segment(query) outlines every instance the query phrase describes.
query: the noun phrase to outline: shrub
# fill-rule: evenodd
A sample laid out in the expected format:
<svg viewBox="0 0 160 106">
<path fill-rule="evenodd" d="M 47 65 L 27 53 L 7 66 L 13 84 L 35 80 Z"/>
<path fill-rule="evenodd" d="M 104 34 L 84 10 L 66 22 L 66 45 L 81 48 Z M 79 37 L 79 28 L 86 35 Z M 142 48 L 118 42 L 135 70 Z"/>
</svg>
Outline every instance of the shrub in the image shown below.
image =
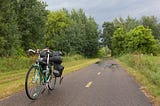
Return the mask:
<svg viewBox="0 0 160 106">
<path fill-rule="evenodd" d="M 153 34 L 152 36 L 152 32 L 151 29 L 145 28 L 143 26 L 139 26 L 133 29 L 128 32 L 127 32 L 122 28 L 118 28 L 115 32 L 112 38 L 112 43 L 113 51 L 114 55 L 118 55 L 122 54 L 138 52 L 138 53 L 149 54 L 157 55 L 159 53 L 160 49 L 160 45 L 159 45 L 157 40 L 155 40 Z"/>
<path fill-rule="evenodd" d="M 101 48 L 100 48 L 98 52 L 98 57 L 105 57 L 110 54 L 110 52 L 109 48 L 105 47 Z"/>
</svg>

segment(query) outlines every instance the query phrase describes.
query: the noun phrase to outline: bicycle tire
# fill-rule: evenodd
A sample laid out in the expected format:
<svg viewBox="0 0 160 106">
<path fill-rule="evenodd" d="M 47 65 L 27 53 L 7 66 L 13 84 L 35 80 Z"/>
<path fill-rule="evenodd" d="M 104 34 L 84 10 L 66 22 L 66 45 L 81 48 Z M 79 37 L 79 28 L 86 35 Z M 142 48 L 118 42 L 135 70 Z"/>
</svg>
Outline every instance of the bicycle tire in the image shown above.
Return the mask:
<svg viewBox="0 0 160 106">
<path fill-rule="evenodd" d="M 41 75 L 39 74 L 38 67 L 34 66 L 31 66 L 28 71 L 26 75 L 25 84 L 25 90 L 27 95 L 29 99 L 34 100 L 35 100 L 39 97 L 41 90 L 41 85 L 42 87 L 41 82 Z M 31 75 L 32 77 L 31 78 L 33 79 L 30 79 L 30 77 Z M 30 84 L 34 84 L 32 85 Z M 30 91 L 31 89 L 31 93 Z M 34 85 L 35 84 L 35 87 Z"/>
<path fill-rule="evenodd" d="M 50 89 L 51 91 L 55 89 L 56 83 L 56 78 L 53 74 L 49 75 L 51 76 L 51 78 L 48 84 L 49 91 Z"/>
</svg>

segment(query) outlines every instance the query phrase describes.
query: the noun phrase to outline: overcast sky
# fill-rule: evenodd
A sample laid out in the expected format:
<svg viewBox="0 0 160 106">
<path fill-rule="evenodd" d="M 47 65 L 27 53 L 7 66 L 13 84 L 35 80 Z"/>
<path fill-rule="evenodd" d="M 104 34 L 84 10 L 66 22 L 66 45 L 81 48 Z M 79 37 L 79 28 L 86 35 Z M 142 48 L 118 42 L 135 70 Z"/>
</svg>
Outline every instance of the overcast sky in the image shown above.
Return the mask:
<svg viewBox="0 0 160 106">
<path fill-rule="evenodd" d="M 124 18 L 128 16 L 139 18 L 144 15 L 150 16 L 151 15 L 157 16 L 158 19 L 160 19 L 160 0 L 43 0 L 41 1 L 45 1 L 48 5 L 47 9 L 54 11 L 60 9 L 65 8 L 69 10 L 73 9 L 71 8 L 77 9 L 82 8 L 85 12 L 87 16 L 91 16 L 94 17 L 94 18 L 98 24 L 103 25 L 101 24 L 105 21 L 111 21 L 115 18 L 120 16 Z"/>
</svg>

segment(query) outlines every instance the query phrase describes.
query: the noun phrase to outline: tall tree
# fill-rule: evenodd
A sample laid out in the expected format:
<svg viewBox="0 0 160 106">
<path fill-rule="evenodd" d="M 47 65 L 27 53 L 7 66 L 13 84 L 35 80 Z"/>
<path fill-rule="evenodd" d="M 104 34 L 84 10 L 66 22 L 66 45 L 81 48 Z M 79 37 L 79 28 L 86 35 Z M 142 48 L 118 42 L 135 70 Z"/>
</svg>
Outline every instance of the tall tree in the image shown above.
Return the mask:
<svg viewBox="0 0 160 106">
<path fill-rule="evenodd" d="M 0 43 L 1 41 L 0 46 L 0 53 L 1 57 L 3 55 L 13 55 L 17 53 L 18 52 L 17 48 L 18 49 L 20 45 L 20 41 L 19 41 L 21 37 L 20 36 L 18 29 L 17 20 L 17 15 L 15 10 L 17 2 L 16 0 L 11 0 L 3 1 L 5 0 L 0 0 Z"/>
<path fill-rule="evenodd" d="M 118 55 L 126 53 L 125 52 L 125 46 L 124 48 L 125 43 L 124 43 L 126 35 L 125 29 L 121 26 L 121 27 L 116 29 L 111 39 L 112 39 L 112 43 L 111 46 L 113 50 L 112 51 L 112 55 Z"/>
<path fill-rule="evenodd" d="M 75 49 L 77 52 L 86 56 L 93 56 L 97 54 L 98 46 L 98 26 L 94 19 L 95 18 L 90 17 L 88 18 L 85 14 L 85 12 L 81 9 L 77 11 L 75 11 L 74 8 L 71 12 L 71 18 L 75 23 L 76 26 L 74 32 L 75 32 L 74 37 L 75 35 L 74 39 L 75 38 L 74 42 L 71 43 L 71 45 L 75 45 Z"/>
<path fill-rule="evenodd" d="M 124 27 L 124 28 L 126 32 L 129 31 L 134 28 L 140 25 L 139 21 L 135 18 L 133 18 L 129 16 L 125 19 L 121 18 L 123 17 L 117 18 L 115 18 L 113 22 L 116 29 L 117 28 Z"/>
<path fill-rule="evenodd" d="M 143 16 L 140 21 L 140 22 L 144 27 L 152 29 L 153 36 L 157 39 L 159 39 L 160 41 L 160 23 L 158 23 L 158 21 L 156 17 L 152 16 Z"/>
<path fill-rule="evenodd" d="M 66 37 L 66 30 L 69 24 L 69 19 L 67 15 L 67 13 L 62 10 L 58 10 L 60 11 L 51 12 L 48 14 L 48 18 L 46 26 L 47 26 L 47 33 L 45 39 L 46 37 L 46 46 L 50 47 L 50 48 L 55 50 L 59 50 L 63 52 L 67 49 L 64 48 L 67 46 Z"/>
<path fill-rule="evenodd" d="M 25 50 L 31 48 L 35 48 L 42 47 L 43 45 L 43 39 L 45 34 L 46 28 L 45 30 L 45 25 L 47 18 L 48 11 L 45 9 L 46 5 L 46 4 L 38 0 L 18 0 L 17 12 L 18 16 L 18 23 L 19 31 L 21 32 L 22 38 L 21 36 L 22 46 Z"/>
<path fill-rule="evenodd" d="M 116 28 L 115 28 L 113 23 L 111 22 L 104 22 L 103 27 L 102 25 L 103 29 L 103 43 L 105 47 L 107 44 L 108 47 L 111 51 L 111 55 L 113 55 L 113 49 L 111 45 L 112 43 L 111 37 L 112 39 L 113 33 L 114 33 Z"/>
<path fill-rule="evenodd" d="M 93 56 L 97 55 L 98 47 L 98 26 L 94 19 L 95 18 L 89 17 L 86 23 L 85 27 L 86 31 L 85 40 L 85 45 L 83 49 L 84 49 L 84 54 L 87 56 Z"/>
<path fill-rule="evenodd" d="M 85 25 L 87 21 L 87 18 L 84 11 L 81 9 L 80 8 L 77 12 L 74 8 L 71 12 L 71 18 L 74 22 L 75 27 L 74 38 L 75 40 L 70 44 L 74 46 L 72 47 L 74 47 L 76 52 L 80 54 L 83 54 L 84 56 L 84 46 L 86 45 L 85 40 L 86 31 L 85 30 Z"/>
</svg>

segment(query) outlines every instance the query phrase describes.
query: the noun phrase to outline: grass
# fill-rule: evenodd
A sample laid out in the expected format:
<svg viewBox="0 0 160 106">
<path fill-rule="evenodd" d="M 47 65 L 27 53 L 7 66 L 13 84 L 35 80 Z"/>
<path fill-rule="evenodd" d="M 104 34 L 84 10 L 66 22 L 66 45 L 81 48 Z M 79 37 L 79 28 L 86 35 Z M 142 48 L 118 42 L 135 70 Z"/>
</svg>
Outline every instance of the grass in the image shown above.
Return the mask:
<svg viewBox="0 0 160 106">
<path fill-rule="evenodd" d="M 34 58 L 36 57 L 31 58 L 27 57 L 10 57 L 6 58 L 8 57 L 2 57 L 4 58 L 0 57 L 0 74 L 4 72 L 12 72 L 18 70 L 24 69 L 29 67 L 31 63 L 32 64 L 33 63 L 35 59 Z"/>
<path fill-rule="evenodd" d="M 16 63 L 15 67 L 16 66 L 18 67 L 14 68 L 14 70 L 10 71 L 11 67 L 7 72 L 7 67 L 5 70 L 1 71 L 0 72 L 0 97 L 1 99 L 5 97 L 9 96 L 17 92 L 24 90 L 25 77 L 29 67 L 33 62 L 32 58 L 31 60 L 28 59 L 27 62 L 29 62 L 25 65 L 27 66 L 28 65 L 27 69 L 26 67 L 25 67 L 20 70 L 19 68 L 22 67 L 17 65 L 19 63 L 19 65 L 23 65 L 25 64 L 22 60 L 18 59 L 22 62 L 20 64 L 20 62 Z M 81 56 L 75 56 L 71 57 L 64 57 L 64 63 L 61 64 L 65 67 L 63 75 L 65 75 L 72 72 L 80 69 L 96 62 L 100 60 L 98 59 L 88 59 Z M 10 61 L 9 65 L 10 64 L 14 64 L 15 63 L 11 63 L 15 61 Z M 10 58 L 10 60 L 15 60 L 12 58 Z M 4 61 L 6 60 L 3 60 L 3 64 L 5 63 Z M 0 68 L 0 69 L 4 69 L 5 68 Z M 8 61 L 9 62 L 7 58 L 6 61 Z M 1 64 L 2 66 L 2 61 Z M 7 66 L 6 64 L 5 66 Z M 29 63 L 30 62 L 30 65 Z"/>
<path fill-rule="evenodd" d="M 154 102 L 155 106 L 159 106 L 160 104 L 160 66 L 160 58 L 159 56 L 145 55 L 135 55 L 127 54 L 129 55 L 125 55 L 118 58 L 119 63 L 127 70 L 129 74 L 130 74 L 137 80 L 140 85 L 142 85 L 142 91 L 145 91 L 146 96 L 147 96 Z"/>
</svg>

